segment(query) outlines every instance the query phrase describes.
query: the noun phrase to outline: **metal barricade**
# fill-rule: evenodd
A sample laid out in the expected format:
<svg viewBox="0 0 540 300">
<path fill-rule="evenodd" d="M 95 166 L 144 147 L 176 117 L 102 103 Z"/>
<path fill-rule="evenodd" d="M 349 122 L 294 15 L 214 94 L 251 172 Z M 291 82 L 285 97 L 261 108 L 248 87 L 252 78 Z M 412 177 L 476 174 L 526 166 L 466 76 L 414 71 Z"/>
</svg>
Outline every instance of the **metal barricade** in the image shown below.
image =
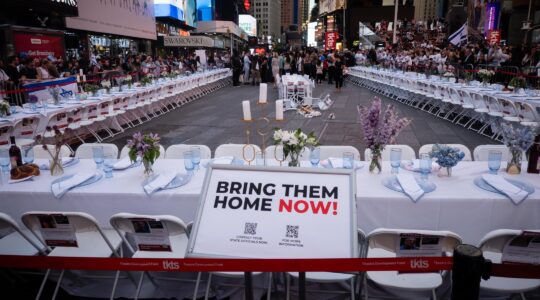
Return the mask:
<svg viewBox="0 0 540 300">
<path fill-rule="evenodd" d="M 540 67 L 522 67 L 521 72 L 525 76 L 528 88 L 540 89 Z"/>
</svg>

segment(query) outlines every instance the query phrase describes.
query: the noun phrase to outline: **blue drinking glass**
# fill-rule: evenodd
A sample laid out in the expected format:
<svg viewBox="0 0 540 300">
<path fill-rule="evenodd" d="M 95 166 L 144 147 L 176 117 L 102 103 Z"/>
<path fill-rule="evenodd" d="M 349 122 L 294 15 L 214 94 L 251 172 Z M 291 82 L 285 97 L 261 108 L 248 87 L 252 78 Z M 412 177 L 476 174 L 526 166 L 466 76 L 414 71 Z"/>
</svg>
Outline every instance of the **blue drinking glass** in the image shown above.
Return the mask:
<svg viewBox="0 0 540 300">
<path fill-rule="evenodd" d="M 432 167 L 432 160 L 428 153 L 424 153 L 420 154 L 420 167 L 421 177 L 422 181 L 427 181 L 428 179 L 428 175 L 431 171 Z"/>
<path fill-rule="evenodd" d="M 97 147 L 92 147 L 93 154 L 93 158 L 96 164 L 96 168 L 99 170 L 100 169 L 102 169 L 102 165 L 104 160 L 104 156 L 103 147 L 99 146 L 95 146 Z"/>
<path fill-rule="evenodd" d="M 496 175 L 501 166 L 502 155 L 502 151 L 490 150 L 488 154 L 488 164 L 489 172 L 490 174 L 494 174 Z"/>
<path fill-rule="evenodd" d="M 399 167 L 401 163 L 402 150 L 398 148 L 391 148 L 390 151 L 390 158 L 392 170 L 392 174 L 397 174 L 399 171 Z"/>
<path fill-rule="evenodd" d="M 256 165 L 259 166 L 264 166 L 265 164 L 265 160 L 263 154 L 263 152 L 261 151 L 257 151 L 256 154 L 255 159 L 256 157 Z"/>
<path fill-rule="evenodd" d="M 314 148 L 313 148 L 310 153 L 310 161 L 312 165 L 312 167 L 318 167 L 320 160 L 320 148 L 318 147 Z"/>
<path fill-rule="evenodd" d="M 103 167 L 103 171 L 105 175 L 105 178 L 112 178 L 113 176 L 113 167 L 116 161 L 116 157 L 111 154 L 108 154 L 104 155 Z"/>
<path fill-rule="evenodd" d="M 24 157 L 24 163 L 30 164 L 34 162 L 34 154 L 33 147 L 28 147 L 28 148 L 22 150 Z"/>
<path fill-rule="evenodd" d="M 198 146 L 195 146 L 191 147 L 192 156 L 192 160 L 194 167 L 195 170 L 199 170 L 200 160 L 201 162 L 201 157 L 200 152 L 201 154 L 200 147 Z"/>
<path fill-rule="evenodd" d="M 184 165 L 187 172 L 189 173 L 193 172 L 194 168 L 193 159 L 193 153 L 190 151 L 185 151 L 183 155 L 184 157 Z"/>
<path fill-rule="evenodd" d="M 352 169 L 354 164 L 354 154 L 350 152 L 345 152 L 342 157 L 343 163 L 343 168 L 348 169 Z"/>
<path fill-rule="evenodd" d="M 9 153 L 8 149 L 0 149 L 0 180 L 3 184 L 4 183 L 9 179 L 10 175 L 10 167 L 9 169 L 10 161 Z"/>
</svg>

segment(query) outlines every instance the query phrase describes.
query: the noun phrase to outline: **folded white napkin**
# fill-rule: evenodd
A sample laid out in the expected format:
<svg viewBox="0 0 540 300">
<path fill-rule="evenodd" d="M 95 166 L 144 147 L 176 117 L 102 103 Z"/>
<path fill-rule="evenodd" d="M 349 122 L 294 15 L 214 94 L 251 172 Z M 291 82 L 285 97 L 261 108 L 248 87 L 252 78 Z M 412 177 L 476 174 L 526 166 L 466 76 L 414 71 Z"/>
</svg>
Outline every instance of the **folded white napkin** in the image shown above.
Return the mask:
<svg viewBox="0 0 540 300">
<path fill-rule="evenodd" d="M 73 157 L 63 157 L 61 158 L 62 166 L 65 166 L 71 163 L 74 159 Z M 40 169 L 44 170 L 48 170 L 50 169 L 50 165 L 49 161 L 47 161 L 39 165 Z"/>
<path fill-rule="evenodd" d="M 164 188 L 175 178 L 177 174 L 172 172 L 171 173 L 167 173 L 158 175 L 154 180 L 146 184 L 143 188 L 146 193 L 150 195 L 160 189 Z"/>
<path fill-rule="evenodd" d="M 232 156 L 226 156 L 222 157 L 214 158 L 214 159 L 210 161 L 210 163 L 215 164 L 221 164 L 230 165 L 234 159 L 234 157 Z"/>
<path fill-rule="evenodd" d="M 397 180 L 401 187 L 404 193 L 415 202 L 416 202 L 425 194 L 424 190 L 420 187 L 416 181 L 416 180 L 412 174 L 404 173 L 400 174 L 396 175 Z"/>
<path fill-rule="evenodd" d="M 343 159 L 341 158 L 329 157 L 328 160 L 329 161 L 332 168 L 343 168 Z"/>
<path fill-rule="evenodd" d="M 95 172 L 81 172 L 77 174 L 76 174 L 72 177 L 66 180 L 52 184 L 51 189 L 55 197 L 59 198 L 61 197 L 68 191 L 72 188 L 77 186 L 86 181 L 90 179 L 96 175 Z"/>
<path fill-rule="evenodd" d="M 518 204 L 524 200 L 528 196 L 527 192 L 514 185 L 499 175 L 489 174 L 482 175 L 482 179 L 491 186 L 500 192 L 504 194 L 509 198 L 516 204 Z"/>
<path fill-rule="evenodd" d="M 114 164 L 113 167 L 114 170 L 123 170 L 128 168 L 136 162 L 132 162 L 129 156 L 127 156 L 125 157 Z"/>
</svg>

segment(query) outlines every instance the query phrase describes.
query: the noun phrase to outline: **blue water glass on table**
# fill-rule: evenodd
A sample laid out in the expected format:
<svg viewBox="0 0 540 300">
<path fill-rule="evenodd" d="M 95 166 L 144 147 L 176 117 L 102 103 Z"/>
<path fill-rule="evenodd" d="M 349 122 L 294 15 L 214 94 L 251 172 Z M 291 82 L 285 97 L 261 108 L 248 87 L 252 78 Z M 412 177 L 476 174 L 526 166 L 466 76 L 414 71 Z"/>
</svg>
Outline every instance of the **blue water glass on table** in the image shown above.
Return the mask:
<svg viewBox="0 0 540 300">
<path fill-rule="evenodd" d="M 29 164 L 33 163 L 34 161 L 34 154 L 33 147 L 29 146 L 31 147 L 23 148 L 23 155 L 24 163 Z"/>
<path fill-rule="evenodd" d="M 190 151 L 185 151 L 183 154 L 184 160 L 184 164 L 185 168 L 188 173 L 192 173 L 194 169 L 193 158 L 193 153 Z"/>
<path fill-rule="evenodd" d="M 195 170 L 199 170 L 199 167 L 201 159 L 201 154 L 200 147 L 198 146 L 194 146 L 190 148 L 192 155 L 192 160 L 194 167 Z"/>
<path fill-rule="evenodd" d="M 103 147 L 99 146 L 95 146 L 97 147 L 92 147 L 93 155 L 94 162 L 96 163 L 96 168 L 99 169 L 97 170 L 102 169 L 103 162 L 104 160 L 104 156 Z"/>
<path fill-rule="evenodd" d="M 429 154 L 427 153 L 423 153 L 421 154 L 420 155 L 420 166 L 421 179 L 422 181 L 427 182 L 428 178 L 428 174 L 431 172 L 432 166 L 432 160 Z"/>
<path fill-rule="evenodd" d="M 10 173 L 10 161 L 9 152 L 7 148 L 5 149 L 0 149 L 0 168 L 1 182 L 4 183 L 9 179 Z"/>
<path fill-rule="evenodd" d="M 262 151 L 257 151 L 255 157 L 257 167 L 258 166 L 263 166 L 265 165 L 265 161 L 264 156 Z"/>
<path fill-rule="evenodd" d="M 496 175 L 501 166 L 502 155 L 501 151 L 494 150 L 490 150 L 488 154 L 488 164 L 489 172 L 490 174 L 494 174 Z"/>
<path fill-rule="evenodd" d="M 116 161 L 116 157 L 111 154 L 106 154 L 105 156 L 104 154 L 103 167 L 103 171 L 105 175 L 105 178 L 112 178 L 113 176 L 113 167 Z"/>
<path fill-rule="evenodd" d="M 399 167 L 401 163 L 402 150 L 398 148 L 391 148 L 390 151 L 390 158 L 392 170 L 391 173 L 393 174 L 397 174 L 399 171 Z"/>
<path fill-rule="evenodd" d="M 16 105 L 12 105 L 11 107 L 10 105 L 10 111 L 12 115 L 16 113 L 17 113 L 17 107 Z"/>
<path fill-rule="evenodd" d="M 354 165 L 354 154 L 351 152 L 345 152 L 342 157 L 343 163 L 343 168 L 348 169 L 352 169 Z"/>
<path fill-rule="evenodd" d="M 314 148 L 313 148 L 310 153 L 310 160 L 312 167 L 318 167 L 320 160 L 320 148 L 318 147 Z"/>
</svg>

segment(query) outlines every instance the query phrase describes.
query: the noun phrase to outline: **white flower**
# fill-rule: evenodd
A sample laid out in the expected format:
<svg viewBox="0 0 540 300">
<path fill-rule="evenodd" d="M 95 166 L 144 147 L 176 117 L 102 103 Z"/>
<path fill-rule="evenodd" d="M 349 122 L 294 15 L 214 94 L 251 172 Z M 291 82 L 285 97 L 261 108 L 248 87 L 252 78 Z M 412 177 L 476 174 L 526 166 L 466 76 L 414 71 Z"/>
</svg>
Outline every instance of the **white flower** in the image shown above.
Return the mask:
<svg viewBox="0 0 540 300">
<path fill-rule="evenodd" d="M 273 139 L 276 141 L 282 140 L 283 136 L 283 131 L 281 129 L 274 131 Z"/>
<path fill-rule="evenodd" d="M 285 144 L 291 140 L 293 136 L 290 132 L 286 131 L 283 131 L 281 141 Z"/>
<path fill-rule="evenodd" d="M 289 145 L 294 146 L 299 144 L 299 141 L 297 137 L 293 135 L 292 134 L 288 143 Z"/>
<path fill-rule="evenodd" d="M 111 82 L 107 80 L 106 81 L 102 81 L 101 84 L 102 87 L 106 88 L 110 88 L 111 86 Z"/>
<path fill-rule="evenodd" d="M 131 81 L 132 79 L 132 77 L 133 76 L 129 75 L 125 77 L 126 82 L 127 81 Z"/>
<path fill-rule="evenodd" d="M 303 140 L 307 139 L 307 135 L 305 133 L 301 132 L 299 136 L 302 140 Z"/>
</svg>

